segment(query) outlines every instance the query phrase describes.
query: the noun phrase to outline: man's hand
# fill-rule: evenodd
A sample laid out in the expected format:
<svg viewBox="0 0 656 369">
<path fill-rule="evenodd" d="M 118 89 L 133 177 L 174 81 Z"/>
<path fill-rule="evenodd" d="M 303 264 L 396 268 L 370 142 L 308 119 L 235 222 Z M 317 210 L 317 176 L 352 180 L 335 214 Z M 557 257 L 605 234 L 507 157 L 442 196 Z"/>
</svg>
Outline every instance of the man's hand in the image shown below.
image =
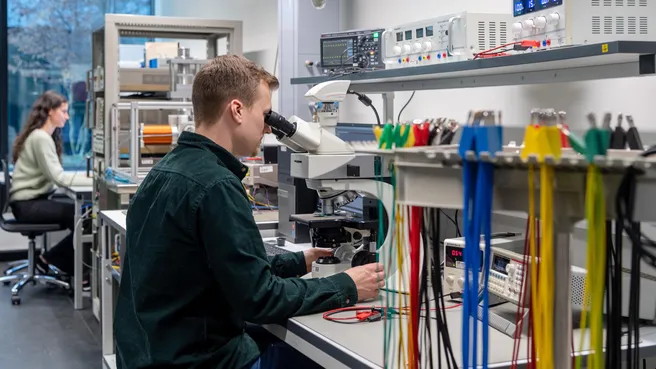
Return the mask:
<svg viewBox="0 0 656 369">
<path fill-rule="evenodd" d="M 312 263 L 321 257 L 333 256 L 333 249 L 314 248 L 303 251 L 304 255 L 306 264 L 307 271 L 308 273 L 312 271 Z"/>
<path fill-rule="evenodd" d="M 375 298 L 378 296 L 380 288 L 384 287 L 385 283 L 385 277 L 383 265 L 379 263 L 372 263 L 352 268 L 344 272 L 349 275 L 356 285 L 358 296 L 358 301 L 361 301 Z"/>
</svg>

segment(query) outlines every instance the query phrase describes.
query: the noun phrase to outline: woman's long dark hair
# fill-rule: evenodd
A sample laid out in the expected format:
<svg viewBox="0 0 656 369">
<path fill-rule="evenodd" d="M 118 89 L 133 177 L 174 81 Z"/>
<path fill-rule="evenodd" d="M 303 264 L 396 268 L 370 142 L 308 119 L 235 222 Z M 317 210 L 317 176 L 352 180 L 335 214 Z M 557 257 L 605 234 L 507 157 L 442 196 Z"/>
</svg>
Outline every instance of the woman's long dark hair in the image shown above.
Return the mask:
<svg viewBox="0 0 656 369">
<path fill-rule="evenodd" d="M 42 128 L 47 121 L 50 111 L 54 109 L 58 109 L 63 104 L 68 102 L 65 97 L 53 91 L 47 91 L 37 98 L 33 105 L 28 119 L 21 132 L 14 142 L 12 153 L 14 163 L 16 163 L 24 147 L 25 142 L 27 138 L 34 130 Z M 62 157 L 62 146 L 61 129 L 57 128 L 52 135 L 53 140 L 55 143 L 57 154 L 61 163 Z"/>
</svg>

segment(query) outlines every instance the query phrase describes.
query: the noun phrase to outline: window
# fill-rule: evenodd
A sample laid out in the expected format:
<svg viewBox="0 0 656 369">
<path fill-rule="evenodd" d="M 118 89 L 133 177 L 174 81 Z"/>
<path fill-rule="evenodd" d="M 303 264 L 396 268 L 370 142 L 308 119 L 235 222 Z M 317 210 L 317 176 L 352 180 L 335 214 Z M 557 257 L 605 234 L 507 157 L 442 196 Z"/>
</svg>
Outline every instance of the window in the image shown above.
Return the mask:
<svg viewBox="0 0 656 369">
<path fill-rule="evenodd" d="M 91 38 L 92 30 L 103 23 L 104 13 L 115 13 L 145 15 L 154 15 L 154 0 L 8 0 L 8 137 L 2 139 L 7 139 L 10 157 L 12 144 L 27 118 L 32 104 L 36 97 L 49 89 L 61 93 L 68 98 L 70 120 L 62 130 L 63 146 L 63 163 L 66 170 L 82 169 L 86 167 L 86 155 L 90 154 L 91 146 L 91 132 L 86 126 L 86 72 L 91 69 Z"/>
</svg>

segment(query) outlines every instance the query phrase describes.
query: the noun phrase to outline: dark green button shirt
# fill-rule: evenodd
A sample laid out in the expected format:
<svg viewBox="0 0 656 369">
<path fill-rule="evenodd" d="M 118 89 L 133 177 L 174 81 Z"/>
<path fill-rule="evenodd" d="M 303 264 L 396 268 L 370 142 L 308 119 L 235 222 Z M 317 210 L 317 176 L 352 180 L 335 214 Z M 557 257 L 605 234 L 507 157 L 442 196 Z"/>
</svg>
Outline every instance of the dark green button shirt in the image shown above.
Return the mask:
<svg viewBox="0 0 656 369">
<path fill-rule="evenodd" d="M 260 355 L 256 343 L 244 332 L 245 322 L 260 324 L 281 322 L 292 316 L 308 314 L 351 305 L 357 301 L 357 289 L 350 277 L 344 273 L 321 279 L 299 279 L 307 272 L 303 253 L 284 254 L 268 259 L 248 199 L 241 182 L 247 170 L 233 155 L 203 136 L 185 131 L 179 138 L 177 147 L 152 168 L 134 196 L 127 217 L 127 242 L 120 289 L 116 308 L 114 325 L 119 369 L 174 368 L 245 368 Z"/>
</svg>

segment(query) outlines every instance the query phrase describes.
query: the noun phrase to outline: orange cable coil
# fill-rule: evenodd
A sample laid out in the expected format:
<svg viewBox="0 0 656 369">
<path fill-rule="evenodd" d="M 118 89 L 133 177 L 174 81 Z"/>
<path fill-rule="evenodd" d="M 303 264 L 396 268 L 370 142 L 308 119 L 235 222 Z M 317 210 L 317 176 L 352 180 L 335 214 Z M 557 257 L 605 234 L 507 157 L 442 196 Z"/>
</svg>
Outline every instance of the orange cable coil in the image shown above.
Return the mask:
<svg viewBox="0 0 656 369">
<path fill-rule="evenodd" d="M 144 125 L 142 129 L 142 137 L 144 145 L 171 145 L 173 142 L 174 131 L 172 126 L 165 124 L 156 124 L 152 125 Z"/>
</svg>

